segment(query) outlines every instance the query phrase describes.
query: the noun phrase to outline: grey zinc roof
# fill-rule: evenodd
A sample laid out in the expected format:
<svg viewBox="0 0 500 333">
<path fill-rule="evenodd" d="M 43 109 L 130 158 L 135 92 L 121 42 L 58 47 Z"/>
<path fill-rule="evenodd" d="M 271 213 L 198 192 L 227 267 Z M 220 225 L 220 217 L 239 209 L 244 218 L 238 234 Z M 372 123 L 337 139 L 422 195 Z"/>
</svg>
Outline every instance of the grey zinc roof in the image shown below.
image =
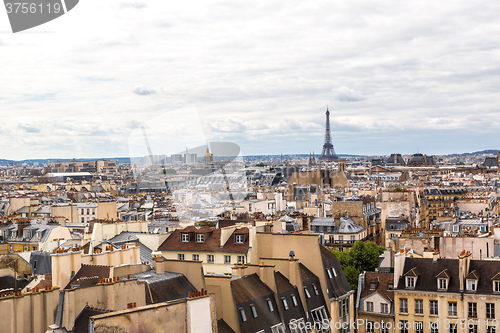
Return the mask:
<svg viewBox="0 0 500 333">
<path fill-rule="evenodd" d="M 339 227 L 337 231 L 339 233 L 358 233 L 364 230 L 365 230 L 365 228 L 361 226 L 356 224 L 353 220 L 346 218 L 342 217 L 341 219 L 340 217 L 340 222 Z"/>
</svg>

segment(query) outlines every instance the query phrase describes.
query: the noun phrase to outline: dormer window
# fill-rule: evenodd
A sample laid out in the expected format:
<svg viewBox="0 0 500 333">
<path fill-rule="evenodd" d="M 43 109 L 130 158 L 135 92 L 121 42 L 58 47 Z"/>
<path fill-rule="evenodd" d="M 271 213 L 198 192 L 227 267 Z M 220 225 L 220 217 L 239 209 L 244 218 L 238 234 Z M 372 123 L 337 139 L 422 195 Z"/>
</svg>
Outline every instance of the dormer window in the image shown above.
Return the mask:
<svg viewBox="0 0 500 333">
<path fill-rule="evenodd" d="M 493 281 L 493 291 L 496 293 L 500 293 L 500 281 Z"/>
<path fill-rule="evenodd" d="M 370 285 L 370 290 L 375 290 L 376 286 L 376 283 L 375 282 L 371 282 Z"/>
<path fill-rule="evenodd" d="M 476 291 L 477 289 L 477 280 L 473 279 L 468 279 L 467 282 L 467 291 Z"/>
<path fill-rule="evenodd" d="M 448 288 L 448 279 L 443 278 L 439 278 L 438 281 L 438 290 L 447 290 Z"/>
<path fill-rule="evenodd" d="M 235 238 L 235 243 L 238 244 L 243 244 L 244 242 L 244 235 L 236 235 Z"/>
<path fill-rule="evenodd" d="M 189 234 L 181 234 L 181 241 L 184 242 L 189 242 Z"/>
<path fill-rule="evenodd" d="M 415 287 L 415 277 L 406 277 L 406 288 L 414 289 Z"/>
<path fill-rule="evenodd" d="M 202 234 L 197 234 L 196 237 L 196 242 L 200 243 L 203 242 L 204 242 L 204 235 Z"/>
</svg>

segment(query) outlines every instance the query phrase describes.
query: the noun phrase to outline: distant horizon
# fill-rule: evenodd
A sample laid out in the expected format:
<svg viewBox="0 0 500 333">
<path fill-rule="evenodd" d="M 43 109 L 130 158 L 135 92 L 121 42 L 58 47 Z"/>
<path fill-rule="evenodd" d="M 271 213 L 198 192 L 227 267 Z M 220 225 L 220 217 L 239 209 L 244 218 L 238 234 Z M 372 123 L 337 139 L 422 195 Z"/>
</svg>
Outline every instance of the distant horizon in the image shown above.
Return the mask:
<svg viewBox="0 0 500 333">
<path fill-rule="evenodd" d="M 29 159 L 31 158 L 17 160 L 9 159 L 0 159 L 0 162 L 27 162 L 29 161 L 33 162 L 42 161 L 47 162 L 68 161 L 77 160 L 75 161 L 94 160 L 116 160 L 137 159 L 141 159 L 149 155 L 143 155 L 145 156 L 123 157 L 116 156 L 112 157 L 82 157 L 60 158 L 37 158 Z M 441 154 L 426 154 L 425 152 L 407 153 L 400 153 L 396 152 L 388 154 L 372 154 L 368 155 L 356 154 L 346 154 L 338 153 L 335 155 L 342 157 L 378 157 L 389 156 L 392 154 L 400 154 L 403 156 L 411 156 L 418 153 L 431 156 L 446 156 L 482 154 L 497 155 L 500 149 L 484 149 L 484 150 L 469 152 Z M 287 154 L 254 154 L 242 155 L 239 157 L 261 157 L 272 156 L 278 157 L 282 155 L 285 156 L 300 156 L 305 158 L 309 156 L 309 153 L 289 153 Z M 166 156 L 163 154 L 153 154 L 153 156 Z M 314 153 L 315 157 L 317 158 L 322 155 Z M 214 156 L 217 157 L 230 157 L 224 155 Z M 196 157 L 200 158 L 203 156 L 198 156 Z M 171 155 L 165 155 L 168 157 Z"/>
</svg>

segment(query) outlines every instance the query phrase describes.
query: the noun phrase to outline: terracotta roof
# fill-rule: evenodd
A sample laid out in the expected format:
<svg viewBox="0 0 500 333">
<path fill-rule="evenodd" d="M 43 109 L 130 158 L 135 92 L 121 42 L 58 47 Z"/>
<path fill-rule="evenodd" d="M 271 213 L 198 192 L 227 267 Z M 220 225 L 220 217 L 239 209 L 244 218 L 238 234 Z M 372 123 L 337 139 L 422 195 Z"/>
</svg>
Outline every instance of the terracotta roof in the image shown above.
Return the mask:
<svg viewBox="0 0 500 333">
<path fill-rule="evenodd" d="M 265 284 L 262 282 L 256 273 L 231 281 L 231 288 L 234 300 L 236 305 L 252 301 L 253 300 L 270 295 L 273 295 L 273 291 Z"/>
<path fill-rule="evenodd" d="M 365 272 L 365 280 L 363 290 L 361 293 L 361 298 L 365 298 L 375 293 L 379 293 L 380 295 L 388 300 L 393 301 L 394 299 L 394 292 L 391 288 L 390 290 L 388 285 L 393 284 L 393 280 L 394 274 L 390 273 Z M 370 289 L 370 284 L 375 281 L 377 282 L 374 290 Z"/>
<path fill-rule="evenodd" d="M 212 229 L 208 227 L 212 231 L 206 232 L 204 242 L 196 242 L 195 233 L 190 231 L 197 228 L 191 227 L 187 227 L 187 228 L 176 230 L 160 245 L 159 250 L 162 251 L 184 251 L 217 252 L 231 252 L 244 253 L 248 252 L 249 247 L 248 228 L 236 229 L 223 246 L 224 247 L 220 247 L 221 229 Z M 243 244 L 235 243 L 235 234 L 241 234 L 246 235 Z M 190 234 L 189 242 L 181 242 L 181 234 L 186 234 L 186 232 Z"/>
</svg>

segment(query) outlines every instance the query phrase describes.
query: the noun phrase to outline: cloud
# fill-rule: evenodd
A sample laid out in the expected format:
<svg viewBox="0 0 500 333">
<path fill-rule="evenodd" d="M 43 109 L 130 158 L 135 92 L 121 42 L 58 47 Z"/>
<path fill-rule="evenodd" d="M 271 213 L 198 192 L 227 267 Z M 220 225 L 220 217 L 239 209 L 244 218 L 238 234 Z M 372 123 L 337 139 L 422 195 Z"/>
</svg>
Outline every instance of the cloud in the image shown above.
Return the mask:
<svg viewBox="0 0 500 333">
<path fill-rule="evenodd" d="M 340 86 L 340 87 L 333 89 L 332 90 L 334 94 L 334 98 L 339 101 L 346 102 L 356 102 L 365 100 L 365 97 L 359 92 L 346 86 Z"/>
<path fill-rule="evenodd" d="M 140 86 L 142 87 L 136 87 L 133 91 L 135 94 L 143 96 L 147 96 L 151 95 L 156 94 L 156 90 L 150 88 L 144 87 Z"/>
<path fill-rule="evenodd" d="M 18 128 L 26 132 L 27 133 L 39 133 L 41 130 L 38 128 L 28 125 L 24 124 L 20 124 L 19 126 L 18 124 Z"/>
<path fill-rule="evenodd" d="M 129 8 L 138 9 L 142 9 L 147 7 L 146 3 L 142 2 L 134 1 L 136 2 L 126 2 L 121 4 L 120 7 L 123 8 Z"/>
</svg>

